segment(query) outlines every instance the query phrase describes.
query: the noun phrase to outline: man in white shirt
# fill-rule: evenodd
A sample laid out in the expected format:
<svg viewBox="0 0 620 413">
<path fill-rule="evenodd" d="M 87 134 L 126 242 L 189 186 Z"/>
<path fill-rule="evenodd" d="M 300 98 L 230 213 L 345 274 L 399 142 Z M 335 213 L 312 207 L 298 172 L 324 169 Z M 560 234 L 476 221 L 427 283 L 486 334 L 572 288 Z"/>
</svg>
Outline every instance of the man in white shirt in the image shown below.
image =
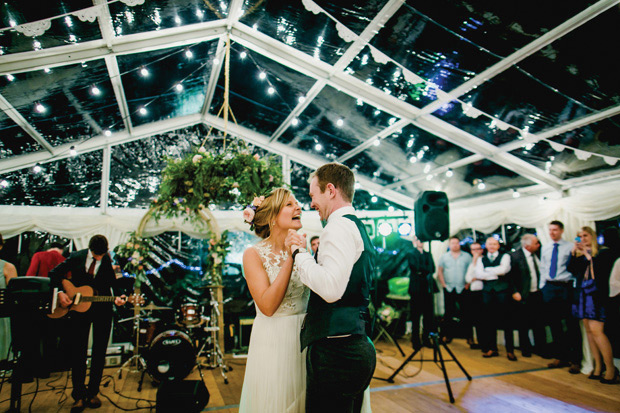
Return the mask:
<svg viewBox="0 0 620 413">
<path fill-rule="evenodd" d="M 482 295 L 484 316 L 481 343 L 483 357 L 493 357 L 498 356 L 497 337 L 497 330 L 500 326 L 504 331 L 507 358 L 511 361 L 518 360 L 514 354 L 514 343 L 511 319 L 509 308 L 510 300 L 510 288 L 509 279 L 505 276 L 510 270 L 510 256 L 499 251 L 500 245 L 497 239 L 490 237 L 485 242 L 487 253 L 477 263 L 475 269 L 475 278 L 483 281 Z"/>
<path fill-rule="evenodd" d="M 472 326 L 472 332 L 467 334 L 473 338 L 470 344 L 470 349 L 480 349 L 481 331 L 481 327 L 483 315 L 482 310 L 482 297 L 483 281 L 479 280 L 475 278 L 475 268 L 478 261 L 482 258 L 483 250 L 481 244 L 477 242 L 473 242 L 470 246 L 472 261 L 469 265 L 465 277 L 465 307 L 463 314 L 466 321 L 466 325 Z M 475 329 L 475 336 L 479 343 L 475 344 L 473 330 Z"/>
<path fill-rule="evenodd" d="M 285 245 L 290 245 L 293 259 L 299 270 L 301 281 L 312 290 L 308 306 L 308 311 L 301 330 L 301 340 L 302 350 L 307 347 L 307 375 L 306 412 L 310 413 L 331 411 L 338 412 L 361 412 L 364 390 L 369 386 L 376 363 L 375 349 L 367 335 L 369 321 L 368 312 L 369 296 L 374 270 L 374 249 L 363 224 L 355 215 L 355 210 L 352 206 L 355 180 L 353 172 L 347 167 L 338 163 L 329 163 L 318 168 L 311 176 L 310 189 L 311 207 L 318 211 L 321 221 L 327 222 L 321 235 L 317 259 L 303 249 L 306 240 L 291 229 Z"/>
</svg>

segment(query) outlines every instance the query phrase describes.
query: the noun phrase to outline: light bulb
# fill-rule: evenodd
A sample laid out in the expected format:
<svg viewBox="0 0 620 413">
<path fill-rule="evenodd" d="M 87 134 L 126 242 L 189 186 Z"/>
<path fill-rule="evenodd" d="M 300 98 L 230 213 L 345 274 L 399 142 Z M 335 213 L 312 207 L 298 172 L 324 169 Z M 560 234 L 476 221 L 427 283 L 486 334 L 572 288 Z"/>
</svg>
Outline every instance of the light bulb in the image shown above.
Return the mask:
<svg viewBox="0 0 620 413">
<path fill-rule="evenodd" d="M 70 156 L 76 156 L 77 154 L 77 150 L 76 152 L 75 146 L 71 146 L 70 149 L 69 154 L 70 152 Z"/>
<path fill-rule="evenodd" d="M 100 95 L 101 94 L 101 90 L 96 86 L 93 86 L 91 89 L 91 93 L 96 96 Z"/>
<path fill-rule="evenodd" d="M 142 69 L 141 67 L 140 73 L 143 77 L 147 77 L 149 74 L 149 72 L 147 68 L 143 67 Z"/>
<path fill-rule="evenodd" d="M 180 83 L 179 83 L 175 85 L 175 89 L 179 92 L 181 92 L 183 89 L 183 85 Z"/>
<path fill-rule="evenodd" d="M 298 118 L 293 118 L 291 122 L 292 126 L 296 126 L 300 123 L 299 122 Z"/>
<path fill-rule="evenodd" d="M 147 109 L 145 107 L 141 107 L 139 110 L 139 113 L 143 115 L 146 115 L 147 113 Z"/>
<path fill-rule="evenodd" d="M 344 124 L 344 120 L 341 118 L 337 120 L 336 124 L 338 127 L 342 127 Z"/>
</svg>

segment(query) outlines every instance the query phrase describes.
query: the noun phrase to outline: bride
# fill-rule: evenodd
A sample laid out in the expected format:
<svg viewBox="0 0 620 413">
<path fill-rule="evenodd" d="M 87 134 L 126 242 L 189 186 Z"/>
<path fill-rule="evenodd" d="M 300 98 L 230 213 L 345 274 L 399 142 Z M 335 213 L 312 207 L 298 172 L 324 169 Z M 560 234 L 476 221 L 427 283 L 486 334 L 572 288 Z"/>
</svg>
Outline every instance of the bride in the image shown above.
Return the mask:
<svg viewBox="0 0 620 413">
<path fill-rule="evenodd" d="M 289 229 L 299 230 L 301 226 L 301 208 L 289 189 L 279 188 L 274 190 L 266 197 L 256 198 L 251 206 L 244 211 L 244 218 L 262 240 L 244 252 L 243 265 L 246 281 L 255 303 L 257 314 L 253 324 L 240 403 L 239 412 L 267 412 L 272 413 L 305 412 L 306 364 L 306 351 L 300 352 L 300 330 L 306 311 L 310 291 L 301 282 L 285 241 Z"/>
</svg>

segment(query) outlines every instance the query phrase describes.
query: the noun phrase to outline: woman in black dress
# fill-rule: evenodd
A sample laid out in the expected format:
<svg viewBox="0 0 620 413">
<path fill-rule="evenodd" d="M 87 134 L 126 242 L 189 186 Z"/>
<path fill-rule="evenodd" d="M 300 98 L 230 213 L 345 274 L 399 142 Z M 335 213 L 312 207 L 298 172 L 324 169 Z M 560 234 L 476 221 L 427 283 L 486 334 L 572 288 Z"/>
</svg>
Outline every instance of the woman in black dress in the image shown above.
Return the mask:
<svg viewBox="0 0 620 413">
<path fill-rule="evenodd" d="M 610 342 L 604 332 L 604 325 L 606 317 L 606 309 L 609 299 L 609 279 L 614 256 L 608 248 L 598 246 L 596 232 L 591 228 L 586 226 L 581 228 L 575 241 L 570 262 L 568 268 L 573 274 L 577 280 L 576 290 L 577 294 L 576 301 L 573 305 L 573 315 L 583 321 L 594 362 L 594 369 L 588 378 L 598 380 L 606 384 L 615 384 L 620 383 L 619 374 L 613 363 L 613 356 Z"/>
</svg>

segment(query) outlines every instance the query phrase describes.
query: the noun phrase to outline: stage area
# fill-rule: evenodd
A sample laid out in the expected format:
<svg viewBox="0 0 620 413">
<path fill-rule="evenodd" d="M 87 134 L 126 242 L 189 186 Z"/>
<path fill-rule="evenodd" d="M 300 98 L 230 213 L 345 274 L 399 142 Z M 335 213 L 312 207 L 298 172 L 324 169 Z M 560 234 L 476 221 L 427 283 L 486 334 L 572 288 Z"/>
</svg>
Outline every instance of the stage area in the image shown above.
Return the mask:
<svg viewBox="0 0 620 413">
<path fill-rule="evenodd" d="M 449 346 L 474 380 L 469 383 L 455 363 L 447 362 L 447 369 L 456 401 L 450 405 L 442 371 L 431 361 L 424 361 L 421 367 L 419 354 L 396 376 L 393 383 L 374 379 L 371 384 L 372 411 L 376 413 L 425 412 L 561 412 L 620 412 L 620 385 L 603 385 L 582 374 L 570 375 L 566 369 L 550 370 L 545 367 L 549 360 L 535 356 L 512 362 L 503 357 L 506 353 L 500 352 L 500 357 L 488 359 L 481 358 L 480 351 L 470 350 L 463 340 L 454 340 Z M 121 380 L 116 374 L 117 368 L 109 368 L 105 370 L 104 383 L 109 381 L 109 386 L 101 386 L 103 406 L 97 412 L 118 412 L 142 408 L 138 411 L 148 411 L 151 405 L 154 409 L 157 390 L 147 375 L 141 392 L 137 391 L 140 373 L 124 373 Z M 32 401 L 31 412 L 69 412 L 72 401 L 70 397 L 70 381 L 67 376 L 67 372 L 55 373 L 48 379 L 39 379 L 37 396 L 33 401 L 36 382 L 23 385 L 22 411 L 27 411 Z M 229 384 L 225 384 L 218 369 L 203 369 L 206 384 L 210 394 L 210 400 L 204 411 L 216 411 L 224 413 L 237 413 L 245 366 L 245 359 L 230 359 L 226 361 L 233 369 L 227 373 Z M 378 342 L 377 346 L 378 352 L 377 377 L 389 377 L 405 358 L 401 356 L 396 347 L 387 342 Z M 0 409 L 4 411 L 9 408 L 10 384 L 4 383 L 0 395 Z M 407 356 L 412 352 L 404 339 L 400 343 Z M 424 349 L 424 359 L 432 359 L 432 349 Z M 199 379 L 198 372 L 195 368 L 187 379 Z"/>
</svg>

